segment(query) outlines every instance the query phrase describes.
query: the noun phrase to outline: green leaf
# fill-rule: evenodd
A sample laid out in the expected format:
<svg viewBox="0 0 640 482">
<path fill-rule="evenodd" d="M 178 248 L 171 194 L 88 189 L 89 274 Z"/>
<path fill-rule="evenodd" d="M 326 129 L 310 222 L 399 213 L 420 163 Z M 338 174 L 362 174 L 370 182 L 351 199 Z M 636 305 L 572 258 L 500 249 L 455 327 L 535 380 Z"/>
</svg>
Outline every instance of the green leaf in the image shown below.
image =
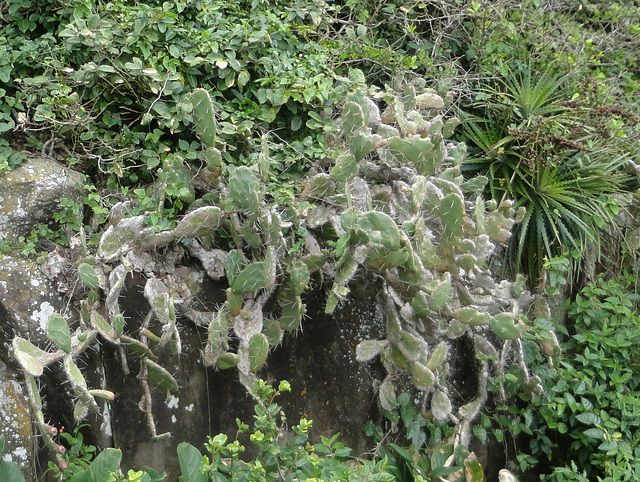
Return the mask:
<svg viewBox="0 0 640 482">
<path fill-rule="evenodd" d="M 19 467 L 15 462 L 9 461 L 0 460 L 0 480 L 9 482 L 25 482 L 25 479 Z"/>
<path fill-rule="evenodd" d="M 577 415 L 576 414 L 576 419 L 582 423 L 586 425 L 598 425 L 602 423 L 602 421 L 600 417 L 593 413 L 589 412 L 584 412 L 586 413 L 581 413 Z"/>
<path fill-rule="evenodd" d="M 181 472 L 181 476 L 178 478 L 179 482 L 208 482 L 208 477 L 204 471 L 202 454 L 194 446 L 186 442 L 182 442 L 178 446 L 177 450 Z"/>
</svg>

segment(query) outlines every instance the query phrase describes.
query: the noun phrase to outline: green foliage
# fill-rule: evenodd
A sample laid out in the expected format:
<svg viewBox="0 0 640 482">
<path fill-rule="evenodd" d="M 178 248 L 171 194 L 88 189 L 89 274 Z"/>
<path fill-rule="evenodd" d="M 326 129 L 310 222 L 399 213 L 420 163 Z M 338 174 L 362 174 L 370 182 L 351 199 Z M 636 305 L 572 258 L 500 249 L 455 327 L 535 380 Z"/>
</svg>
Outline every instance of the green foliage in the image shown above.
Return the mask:
<svg viewBox="0 0 640 482">
<path fill-rule="evenodd" d="M 620 136 L 626 138 L 636 120 L 620 123 L 617 132 L 605 132 L 597 125 L 602 119 L 595 120 L 596 113 L 604 107 L 560 101 L 559 89 L 566 79 L 548 69 L 535 79 L 528 69 L 522 74 L 512 74 L 501 84 L 478 95 L 478 107 L 485 117 L 480 121 L 470 120 L 465 134 L 479 148 L 478 156 L 464 164 L 467 171 L 487 175 L 489 182 L 485 192 L 494 200 L 513 199 L 517 208 L 526 208 L 526 215 L 515 225 L 504 254 L 502 273 L 510 277 L 521 271 L 528 276 L 530 284 L 536 285 L 546 260 L 569 253 L 573 259 L 573 277 L 580 273 L 582 255 L 590 244 L 596 251 L 612 225 L 619 208 L 611 196 L 621 192 L 625 183 L 624 164 L 631 157 L 630 144 L 609 141 L 611 137 Z"/>
<path fill-rule="evenodd" d="M 9 480 L 17 482 L 24 482 L 24 477 L 20 470 L 18 465 L 14 462 L 5 460 L 3 457 L 0 461 L 0 480 Z M 0 434 L 0 457 L 2 457 L 4 449 L 5 443 L 5 436 Z"/>
<path fill-rule="evenodd" d="M 536 327 L 523 349 L 534 374 L 540 377 L 544 391 L 528 399 L 528 405 L 521 409 L 511 406 L 505 414 L 496 416 L 495 420 L 513 435 L 527 434 L 529 441 L 528 451 L 524 447 L 518 457 L 523 469 L 529 465 L 540 464 L 538 469 L 550 471 L 543 480 L 636 480 L 640 469 L 638 464 L 640 432 L 640 372 L 638 368 L 638 355 L 634 342 L 640 334 L 640 322 L 635 278 L 626 274 L 610 280 L 601 277 L 594 283 L 585 287 L 570 306 L 568 316 L 572 333 L 562 345 L 563 356 L 559 357 L 560 349 L 553 334 L 554 324 L 542 318 L 536 320 Z M 551 361 L 550 366 L 545 363 L 547 356 Z"/>
</svg>

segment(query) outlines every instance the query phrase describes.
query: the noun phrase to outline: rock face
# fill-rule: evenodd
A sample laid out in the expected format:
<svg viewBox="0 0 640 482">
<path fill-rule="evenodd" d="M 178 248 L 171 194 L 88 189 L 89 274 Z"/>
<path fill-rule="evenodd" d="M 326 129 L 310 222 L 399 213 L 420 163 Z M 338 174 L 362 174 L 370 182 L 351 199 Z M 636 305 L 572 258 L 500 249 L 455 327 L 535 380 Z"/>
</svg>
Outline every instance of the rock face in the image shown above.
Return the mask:
<svg viewBox="0 0 640 482">
<path fill-rule="evenodd" d="M 37 449 L 34 445 L 32 437 L 31 412 L 25 391 L 12 369 L 0 360 L 0 426 L 6 441 L 3 459 L 17 463 L 28 481 L 35 480 L 30 474 L 34 474 Z"/>
<path fill-rule="evenodd" d="M 60 199 L 64 197 L 74 200 L 78 200 L 82 197 L 83 191 L 82 176 L 51 159 L 39 157 L 30 159 L 12 171 L 0 175 L 0 184 L 2 188 L 0 195 L 0 239 L 14 240 L 21 236 L 25 236 L 40 223 L 47 224 L 53 221 L 53 214 L 58 208 Z"/>
<path fill-rule="evenodd" d="M 34 261 L 12 256 L 0 257 L 0 425 L 7 441 L 4 458 L 17 462 L 28 480 L 35 480 L 35 465 L 38 449 L 32 436 L 32 414 L 23 384 L 23 378 L 9 350 L 12 338 L 19 336 L 42 348 L 49 344 L 45 335 L 46 324 L 49 314 L 55 311 L 69 315 L 64 297 Z M 53 216 L 62 197 L 78 200 L 82 195 L 82 176 L 47 158 L 34 158 L 12 171 L 1 175 L 0 183 L 0 240 L 15 240 L 19 237 L 28 235 L 39 223 L 48 224 L 53 222 Z"/>
</svg>

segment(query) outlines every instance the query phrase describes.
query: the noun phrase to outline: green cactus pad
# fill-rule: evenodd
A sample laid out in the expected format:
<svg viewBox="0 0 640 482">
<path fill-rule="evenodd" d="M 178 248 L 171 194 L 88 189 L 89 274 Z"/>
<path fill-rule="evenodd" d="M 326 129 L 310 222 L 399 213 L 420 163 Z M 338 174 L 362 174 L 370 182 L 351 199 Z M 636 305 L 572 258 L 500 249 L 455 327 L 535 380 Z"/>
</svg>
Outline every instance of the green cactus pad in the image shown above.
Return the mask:
<svg viewBox="0 0 640 482">
<path fill-rule="evenodd" d="M 77 394 L 84 392 L 87 388 L 87 384 L 85 379 L 78 367 L 73 360 L 71 356 L 64 356 L 63 363 L 64 371 L 69 381 Z"/>
<path fill-rule="evenodd" d="M 382 249 L 371 249 L 364 262 L 368 268 L 376 270 L 385 270 L 394 268 L 405 265 L 411 258 L 406 249 L 401 249 L 403 250 L 389 252 Z"/>
<path fill-rule="evenodd" d="M 280 321 L 268 318 L 263 320 L 263 332 L 267 338 L 270 346 L 275 346 L 279 344 L 283 340 L 284 331 L 280 324 Z"/>
<path fill-rule="evenodd" d="M 456 118 L 458 117 L 455 117 L 447 119 L 442 127 L 442 134 L 443 138 L 449 138 L 454 132 L 456 127 L 461 124 L 460 119 Z"/>
<path fill-rule="evenodd" d="M 310 278 L 310 273 L 306 263 L 299 259 L 294 259 L 289 266 L 287 270 L 289 274 L 289 279 L 288 283 L 289 287 L 296 295 L 300 295 L 308 286 Z"/>
<path fill-rule="evenodd" d="M 431 369 L 418 362 L 413 363 L 412 378 L 412 382 L 416 388 L 422 391 L 428 391 L 432 389 L 435 382 L 435 376 Z"/>
<path fill-rule="evenodd" d="M 445 341 L 441 341 L 434 349 L 429 357 L 427 362 L 426 367 L 433 371 L 440 367 L 444 362 L 447 356 L 448 352 L 448 346 Z"/>
<path fill-rule="evenodd" d="M 261 198 L 262 200 L 261 186 L 255 174 L 246 166 L 239 166 L 234 169 L 230 175 L 228 184 L 229 188 L 229 195 L 235 206 L 252 214 L 257 214 Z"/>
<path fill-rule="evenodd" d="M 424 356 L 426 352 L 426 345 L 424 341 L 418 337 L 408 332 L 403 330 L 400 334 L 401 341 L 398 344 L 398 348 L 407 359 L 413 361 L 418 360 Z"/>
<path fill-rule="evenodd" d="M 189 238 L 197 238 L 206 236 L 212 233 L 219 228 L 221 219 L 225 215 L 220 208 L 212 206 L 205 206 L 192 211 L 186 214 L 173 231 L 173 234 L 178 238 L 184 237 Z"/>
<path fill-rule="evenodd" d="M 264 262 L 255 262 L 246 266 L 237 276 L 231 286 L 236 293 L 245 294 L 267 287 L 269 281 L 265 275 L 268 271 Z"/>
<path fill-rule="evenodd" d="M 70 353 L 71 349 L 71 335 L 68 323 L 62 316 L 57 313 L 51 313 L 48 320 L 46 330 L 47 336 L 49 340 L 66 353 Z"/>
<path fill-rule="evenodd" d="M 90 389 L 92 390 L 88 390 L 89 395 L 103 399 L 109 401 L 113 401 L 115 398 L 115 394 L 112 392 L 108 390 L 98 389 Z"/>
<path fill-rule="evenodd" d="M 374 358 L 380 354 L 389 344 L 389 340 L 364 340 L 357 345 L 356 352 L 356 360 L 359 362 L 366 362 Z"/>
<path fill-rule="evenodd" d="M 305 312 L 305 306 L 302 302 L 300 296 L 296 295 L 294 291 L 290 290 L 285 292 L 284 298 L 281 304 L 282 308 L 281 316 L 279 322 L 283 330 L 294 331 L 299 327 L 302 317 Z"/>
<path fill-rule="evenodd" d="M 358 103 L 351 101 L 345 103 L 342 113 L 342 117 L 343 121 L 342 128 L 345 137 L 349 138 L 358 133 L 365 125 L 365 117 L 362 108 Z"/>
<path fill-rule="evenodd" d="M 249 357 L 250 371 L 253 373 L 257 372 L 264 364 L 267 358 L 269 349 L 269 343 L 267 338 L 263 333 L 259 333 L 252 336 L 249 341 Z"/>
<path fill-rule="evenodd" d="M 519 338 L 526 330 L 526 325 L 514 315 L 509 313 L 501 313 L 494 316 L 490 321 L 490 326 L 493 332 L 500 338 L 510 340 Z"/>
<path fill-rule="evenodd" d="M 360 133 L 352 137 L 349 144 L 350 150 L 356 162 L 358 162 L 365 158 L 381 141 L 381 137 L 377 135 L 364 133 Z"/>
<path fill-rule="evenodd" d="M 452 405 L 450 400 L 448 396 L 443 391 L 438 389 L 434 394 L 431 403 L 431 410 L 433 415 L 435 419 L 440 420 L 446 420 L 451 413 L 452 409 Z"/>
<path fill-rule="evenodd" d="M 78 267 L 78 275 L 80 279 L 85 286 L 90 289 L 97 289 L 99 286 L 99 282 L 98 277 L 96 273 L 95 268 L 87 263 L 81 263 Z"/>
<path fill-rule="evenodd" d="M 396 224 L 390 216 L 382 212 L 376 211 L 369 211 L 358 218 L 357 223 L 358 227 L 367 234 L 371 245 L 380 245 L 391 251 L 397 251 L 402 247 L 399 229 Z"/>
<path fill-rule="evenodd" d="M 163 367 L 149 358 L 145 358 L 144 362 L 147 367 L 149 379 L 153 381 L 159 388 L 170 392 L 178 390 L 178 384 L 174 377 Z"/>
<path fill-rule="evenodd" d="M 40 349 L 28 341 L 20 337 L 15 337 L 12 342 L 13 349 L 15 357 L 24 371 L 30 375 L 37 377 L 42 375 L 44 367 L 47 363 L 48 353 Z"/>
<path fill-rule="evenodd" d="M 216 139 L 216 125 L 214 108 L 212 100 L 208 92 L 202 88 L 198 88 L 193 91 L 191 101 L 193 108 L 193 119 L 195 128 L 199 138 L 205 146 L 211 147 L 215 147 Z"/>
<path fill-rule="evenodd" d="M 209 170 L 215 173 L 219 173 L 221 169 L 222 165 L 222 154 L 217 148 L 213 147 L 207 147 L 204 153 L 204 157 L 207 163 Z"/>
<path fill-rule="evenodd" d="M 449 272 L 446 272 L 443 277 L 443 279 L 434 286 L 429 299 L 429 308 L 434 311 L 438 311 L 442 309 L 449 300 L 452 292 L 451 281 L 451 276 Z"/>
<path fill-rule="evenodd" d="M 304 183 L 304 189 L 302 195 L 304 199 L 322 199 L 332 195 L 335 191 L 336 188 L 335 183 L 328 174 L 321 173 L 312 177 Z"/>
<path fill-rule="evenodd" d="M 453 318 L 459 321 L 468 325 L 474 326 L 478 326 L 485 325 L 489 323 L 491 319 L 491 315 L 487 313 L 481 312 L 473 308 L 460 308 L 453 313 Z"/>
<path fill-rule="evenodd" d="M 153 355 L 153 354 L 148 347 L 138 340 L 132 338 L 124 335 L 122 335 L 119 340 L 128 347 L 137 357 L 142 358 L 148 357 Z"/>
<path fill-rule="evenodd" d="M 458 194 L 450 193 L 441 200 L 438 214 L 441 219 L 443 226 L 445 235 L 449 238 L 454 238 L 459 236 L 462 231 L 464 216 L 464 201 Z"/>
<path fill-rule="evenodd" d="M 221 355 L 217 358 L 216 363 L 216 368 L 222 370 L 232 368 L 238 365 L 240 361 L 240 356 L 235 353 L 228 352 Z"/>
<path fill-rule="evenodd" d="M 358 165 L 355 157 L 351 154 L 343 154 L 336 159 L 335 165 L 330 172 L 330 177 L 336 181 L 348 181 L 354 178 L 358 170 Z"/>
<path fill-rule="evenodd" d="M 359 265 L 353 254 L 352 249 L 344 251 L 337 264 L 336 264 L 334 280 L 339 285 L 345 285 L 354 277 Z"/>
<path fill-rule="evenodd" d="M 224 265 L 225 271 L 229 285 L 232 285 L 235 280 L 236 276 L 239 274 L 244 263 L 244 256 L 241 250 L 235 249 L 230 251 L 225 258 Z"/>
</svg>

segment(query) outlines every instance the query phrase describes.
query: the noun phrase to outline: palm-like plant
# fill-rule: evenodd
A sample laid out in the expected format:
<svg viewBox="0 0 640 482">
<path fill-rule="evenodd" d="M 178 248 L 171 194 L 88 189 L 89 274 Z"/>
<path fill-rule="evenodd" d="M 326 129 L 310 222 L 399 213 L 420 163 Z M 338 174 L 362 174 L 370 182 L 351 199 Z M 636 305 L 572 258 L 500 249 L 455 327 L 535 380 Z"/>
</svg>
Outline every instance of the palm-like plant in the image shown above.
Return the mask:
<svg viewBox="0 0 640 482">
<path fill-rule="evenodd" d="M 571 254 L 574 260 L 574 275 L 579 273 L 581 257 L 587 244 L 597 247 L 602 237 L 600 227 L 613 224 L 613 210 L 616 204 L 611 201 L 612 195 L 621 191 L 624 181 L 622 167 L 625 157 L 610 162 L 611 151 L 591 143 L 589 148 L 585 147 L 585 140 L 594 140 L 594 131 L 589 129 L 583 118 L 585 113 L 561 104 L 561 87 L 567 77 L 549 70 L 534 78 L 530 71 L 512 75 L 495 86 L 483 89 L 480 102 L 474 107 L 481 115 L 468 119 L 463 133 L 476 149 L 476 155 L 463 166 L 467 172 L 486 175 L 489 179 L 486 195 L 499 202 L 507 198 L 515 201 L 517 207 L 526 207 L 526 214 L 522 222 L 514 226 L 512 236 L 505 249 L 502 266 L 504 275 L 511 276 L 521 272 L 527 276 L 531 285 L 536 284 L 546 259 L 565 254 Z"/>
<path fill-rule="evenodd" d="M 527 211 L 522 222 L 515 226 L 505 252 L 505 273 L 511 275 L 520 272 L 526 273 L 531 283 L 536 281 L 542 271 L 545 260 L 567 253 L 574 260 L 573 273 L 579 273 L 580 260 L 587 247 L 599 249 L 602 227 L 613 225 L 614 210 L 611 195 L 620 191 L 622 184 L 622 161 L 608 162 L 599 158 L 589 159 L 585 154 L 577 154 L 556 165 L 539 165 L 532 169 L 526 162 L 514 169 L 512 178 L 507 187 L 508 196 L 515 200 L 517 207 L 524 206 Z"/>
</svg>

